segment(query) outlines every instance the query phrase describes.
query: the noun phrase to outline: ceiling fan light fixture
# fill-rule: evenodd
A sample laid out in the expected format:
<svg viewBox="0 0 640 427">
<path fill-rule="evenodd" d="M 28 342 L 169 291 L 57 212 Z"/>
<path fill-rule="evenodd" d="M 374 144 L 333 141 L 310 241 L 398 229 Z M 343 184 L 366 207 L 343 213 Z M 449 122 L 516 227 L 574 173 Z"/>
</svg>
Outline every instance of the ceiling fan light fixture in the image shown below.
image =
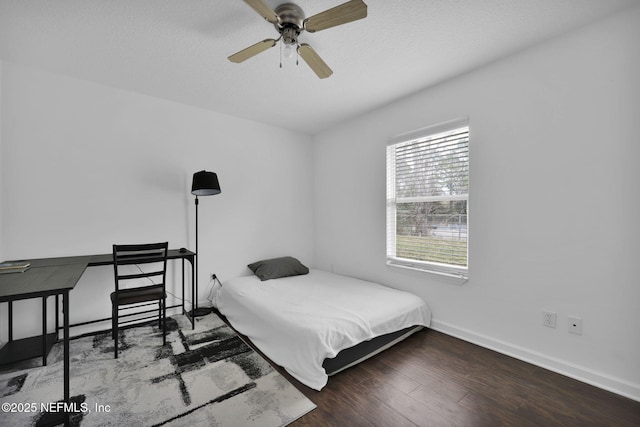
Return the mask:
<svg viewBox="0 0 640 427">
<path fill-rule="evenodd" d="M 292 59 L 297 50 L 298 42 L 298 37 L 300 33 L 300 29 L 296 27 L 292 24 L 288 24 L 281 30 L 282 50 L 282 56 L 286 59 Z"/>
<path fill-rule="evenodd" d="M 300 32 L 299 29 L 296 28 L 292 26 L 288 26 L 288 27 L 283 28 L 281 33 L 284 44 L 288 46 L 291 45 L 297 45 L 297 39 Z"/>
<path fill-rule="evenodd" d="M 282 53 L 284 58 L 289 59 L 293 58 L 295 51 L 294 45 L 289 44 L 285 44 Z"/>
</svg>

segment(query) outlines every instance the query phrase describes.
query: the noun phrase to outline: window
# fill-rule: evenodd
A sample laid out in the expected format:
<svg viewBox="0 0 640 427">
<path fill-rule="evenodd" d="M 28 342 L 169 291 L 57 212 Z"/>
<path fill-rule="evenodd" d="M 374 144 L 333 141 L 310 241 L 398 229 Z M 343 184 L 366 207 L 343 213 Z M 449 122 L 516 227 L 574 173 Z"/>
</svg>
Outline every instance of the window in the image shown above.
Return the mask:
<svg viewBox="0 0 640 427">
<path fill-rule="evenodd" d="M 406 267 L 466 278 L 468 269 L 468 200 L 469 178 L 469 135 L 468 120 L 453 121 L 412 132 L 391 139 L 387 148 L 387 264 Z"/>
</svg>

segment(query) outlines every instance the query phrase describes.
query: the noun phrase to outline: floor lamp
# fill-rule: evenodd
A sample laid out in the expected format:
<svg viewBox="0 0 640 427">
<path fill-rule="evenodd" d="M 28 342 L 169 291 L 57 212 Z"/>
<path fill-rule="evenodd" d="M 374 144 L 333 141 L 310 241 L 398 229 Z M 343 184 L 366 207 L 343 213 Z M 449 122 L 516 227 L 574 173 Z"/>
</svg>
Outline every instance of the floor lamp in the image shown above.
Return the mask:
<svg viewBox="0 0 640 427">
<path fill-rule="evenodd" d="M 211 310 L 207 308 L 198 309 L 198 271 L 199 261 L 198 238 L 198 209 L 199 201 L 198 196 L 207 196 L 219 194 L 221 191 L 217 175 L 213 172 L 212 173 L 204 170 L 194 173 L 193 177 L 191 193 L 196 196 L 195 199 L 196 225 L 195 229 L 196 235 L 195 277 L 193 279 L 195 283 L 195 294 L 191 297 L 194 299 L 193 304 L 194 308 L 192 312 L 192 317 L 196 317 L 203 316 L 209 313 Z"/>
</svg>

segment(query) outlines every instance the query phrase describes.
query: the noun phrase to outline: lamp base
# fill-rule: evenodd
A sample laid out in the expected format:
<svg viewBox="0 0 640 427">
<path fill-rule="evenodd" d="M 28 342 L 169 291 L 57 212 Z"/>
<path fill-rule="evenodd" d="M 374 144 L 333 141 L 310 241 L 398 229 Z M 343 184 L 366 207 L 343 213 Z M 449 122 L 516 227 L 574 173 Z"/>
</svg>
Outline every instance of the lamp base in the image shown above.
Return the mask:
<svg viewBox="0 0 640 427">
<path fill-rule="evenodd" d="M 212 312 L 213 310 L 212 308 L 208 307 L 200 307 L 190 312 L 191 317 L 201 317 L 206 315 Z"/>
</svg>

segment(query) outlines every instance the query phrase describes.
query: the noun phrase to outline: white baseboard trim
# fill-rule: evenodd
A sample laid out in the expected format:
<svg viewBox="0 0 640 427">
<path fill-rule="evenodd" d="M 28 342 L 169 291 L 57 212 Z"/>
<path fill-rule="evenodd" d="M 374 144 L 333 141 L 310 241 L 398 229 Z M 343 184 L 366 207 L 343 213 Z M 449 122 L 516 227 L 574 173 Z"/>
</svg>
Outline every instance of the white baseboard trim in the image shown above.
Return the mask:
<svg viewBox="0 0 640 427">
<path fill-rule="evenodd" d="M 640 402 L 640 384 L 635 384 L 622 379 L 598 372 L 518 346 L 461 328 L 432 318 L 430 328 L 443 333 L 500 353 L 577 380 L 631 399 Z"/>
</svg>

